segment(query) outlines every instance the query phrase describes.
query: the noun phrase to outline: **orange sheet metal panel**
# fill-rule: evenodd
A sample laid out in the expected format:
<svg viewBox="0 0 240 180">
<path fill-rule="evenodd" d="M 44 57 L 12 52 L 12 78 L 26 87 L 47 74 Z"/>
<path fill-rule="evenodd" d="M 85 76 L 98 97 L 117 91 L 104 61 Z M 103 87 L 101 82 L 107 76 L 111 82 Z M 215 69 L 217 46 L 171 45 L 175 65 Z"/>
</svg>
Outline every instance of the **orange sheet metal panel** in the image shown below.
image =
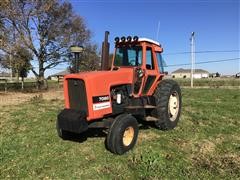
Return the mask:
<svg viewBox="0 0 240 180">
<path fill-rule="evenodd" d="M 70 108 L 69 102 L 68 89 L 67 79 L 79 79 L 84 80 L 87 94 L 88 112 L 89 110 L 87 120 L 93 120 L 98 119 L 104 117 L 104 115 L 113 113 L 112 112 L 111 99 L 110 93 L 110 89 L 112 86 L 126 84 L 131 84 L 133 80 L 132 81 L 133 75 L 133 69 L 131 68 L 121 68 L 115 71 L 99 71 L 87 72 L 75 74 L 70 74 L 65 76 L 64 79 L 64 88 L 65 106 L 66 108 Z M 96 96 L 105 96 L 108 95 L 110 100 L 101 104 L 99 103 L 93 103 L 93 97 Z"/>
</svg>

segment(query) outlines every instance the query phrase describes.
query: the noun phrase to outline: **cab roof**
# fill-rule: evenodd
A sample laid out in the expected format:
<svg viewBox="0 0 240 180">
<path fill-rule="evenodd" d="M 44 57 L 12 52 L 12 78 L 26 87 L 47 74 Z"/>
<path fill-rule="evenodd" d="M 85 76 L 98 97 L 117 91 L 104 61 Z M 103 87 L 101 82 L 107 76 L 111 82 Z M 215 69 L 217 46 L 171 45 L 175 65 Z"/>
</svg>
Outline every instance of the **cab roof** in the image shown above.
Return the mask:
<svg viewBox="0 0 240 180">
<path fill-rule="evenodd" d="M 152 43 L 156 45 L 160 46 L 160 43 L 151 39 L 147 38 L 139 38 L 138 41 L 141 42 L 147 42 Z"/>
</svg>

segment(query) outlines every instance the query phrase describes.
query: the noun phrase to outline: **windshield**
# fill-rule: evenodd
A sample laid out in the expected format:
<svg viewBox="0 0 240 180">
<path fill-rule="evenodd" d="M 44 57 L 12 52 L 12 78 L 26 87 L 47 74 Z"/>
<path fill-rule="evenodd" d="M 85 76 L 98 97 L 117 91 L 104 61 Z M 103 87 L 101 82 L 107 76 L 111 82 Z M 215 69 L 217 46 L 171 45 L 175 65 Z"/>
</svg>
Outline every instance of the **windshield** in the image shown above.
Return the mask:
<svg viewBox="0 0 240 180">
<path fill-rule="evenodd" d="M 133 47 L 128 46 L 125 46 L 121 47 L 117 47 L 115 56 L 114 61 L 114 66 L 138 66 L 142 64 L 142 47 L 138 46 L 131 46 Z"/>
</svg>

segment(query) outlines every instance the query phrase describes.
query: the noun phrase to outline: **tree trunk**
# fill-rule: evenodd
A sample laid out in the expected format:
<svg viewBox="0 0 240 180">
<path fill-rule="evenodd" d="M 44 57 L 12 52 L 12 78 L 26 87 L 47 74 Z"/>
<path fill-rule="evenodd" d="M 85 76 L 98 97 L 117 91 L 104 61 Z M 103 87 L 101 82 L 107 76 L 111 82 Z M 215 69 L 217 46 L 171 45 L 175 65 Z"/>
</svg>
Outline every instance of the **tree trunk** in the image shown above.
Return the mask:
<svg viewBox="0 0 240 180">
<path fill-rule="evenodd" d="M 21 77 L 21 85 L 22 85 L 21 89 L 24 90 L 24 77 Z"/>
<path fill-rule="evenodd" d="M 46 90 L 48 89 L 48 85 L 47 84 L 45 81 L 44 76 L 45 69 L 43 67 L 43 60 L 41 59 L 39 59 L 39 74 L 37 78 L 38 78 L 37 81 L 37 86 L 38 90 Z"/>
<path fill-rule="evenodd" d="M 15 73 L 16 77 L 16 81 L 18 84 L 19 80 L 19 71 L 17 69 Z"/>
</svg>

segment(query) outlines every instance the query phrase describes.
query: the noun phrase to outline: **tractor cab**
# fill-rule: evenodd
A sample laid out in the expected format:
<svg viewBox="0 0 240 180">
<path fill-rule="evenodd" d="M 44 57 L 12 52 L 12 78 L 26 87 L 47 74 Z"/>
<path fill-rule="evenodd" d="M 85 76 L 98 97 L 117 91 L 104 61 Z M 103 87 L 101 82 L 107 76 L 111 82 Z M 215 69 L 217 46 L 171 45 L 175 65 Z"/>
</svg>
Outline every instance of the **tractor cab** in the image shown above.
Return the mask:
<svg viewBox="0 0 240 180">
<path fill-rule="evenodd" d="M 115 54 L 112 66 L 114 68 L 113 69 L 117 67 L 141 67 L 142 69 L 155 70 L 155 69 L 159 71 L 159 72 L 163 72 L 163 62 L 161 54 L 163 50 L 160 44 L 157 42 L 147 38 L 139 38 L 135 35 L 132 39 L 129 35 L 127 38 L 127 41 L 125 37 L 121 37 L 121 42 L 117 36 L 115 39 Z M 157 57 L 154 56 L 156 55 Z"/>
<path fill-rule="evenodd" d="M 161 79 L 164 75 L 164 62 L 161 54 L 163 51 L 163 49 L 159 43 L 150 39 L 146 38 L 139 38 L 136 36 L 133 37 L 129 36 L 126 38 L 122 36 L 120 40 L 119 36 L 115 38 L 115 51 L 113 59 L 112 64 L 111 70 L 118 70 L 124 68 L 133 68 L 134 70 L 133 88 L 133 92 L 135 96 L 152 94 L 155 88 L 151 86 Z"/>
</svg>

